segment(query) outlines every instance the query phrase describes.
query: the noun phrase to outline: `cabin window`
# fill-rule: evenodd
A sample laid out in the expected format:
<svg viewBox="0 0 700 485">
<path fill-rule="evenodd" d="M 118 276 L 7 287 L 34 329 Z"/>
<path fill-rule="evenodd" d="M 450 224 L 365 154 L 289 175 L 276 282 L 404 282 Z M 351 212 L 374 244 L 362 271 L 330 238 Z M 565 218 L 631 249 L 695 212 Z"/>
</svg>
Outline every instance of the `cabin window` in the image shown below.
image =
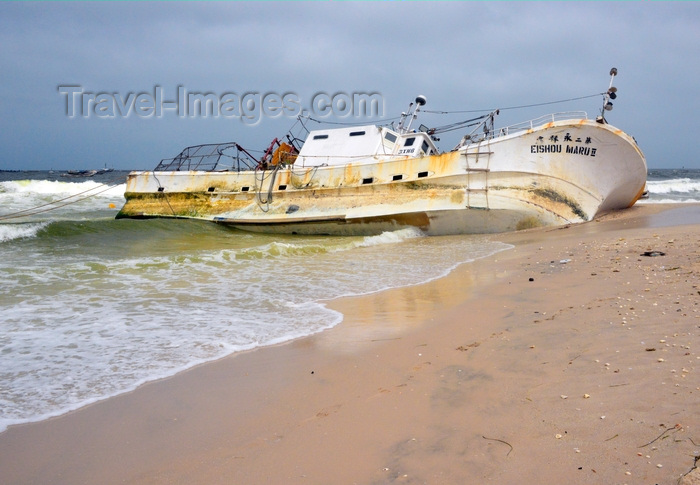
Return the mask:
<svg viewBox="0 0 700 485">
<path fill-rule="evenodd" d="M 429 150 L 430 148 L 427 142 L 427 141 L 424 140 L 422 144 L 422 149 L 424 153 L 429 154 Z"/>
<path fill-rule="evenodd" d="M 393 175 L 392 180 L 392 181 L 396 181 L 404 179 L 402 174 L 396 174 L 398 175 Z"/>
<path fill-rule="evenodd" d="M 250 189 L 250 187 L 246 186 L 245 187 L 241 187 L 241 192 L 248 192 Z"/>
<path fill-rule="evenodd" d="M 374 179 L 373 177 L 369 177 L 367 178 L 363 178 L 362 180 L 362 184 L 369 184 L 373 183 Z"/>
<path fill-rule="evenodd" d="M 388 132 L 387 131 L 384 138 L 388 141 L 392 143 L 393 143 L 396 141 L 397 137 L 395 134 Z"/>
<path fill-rule="evenodd" d="M 354 131 L 356 132 L 351 132 L 350 131 L 349 136 L 353 137 L 354 136 L 362 136 L 366 134 L 366 132 L 364 131 Z"/>
<path fill-rule="evenodd" d="M 408 147 L 413 146 L 415 139 L 415 137 L 409 137 L 411 138 L 407 138 L 404 144 L 404 147 Z"/>
<path fill-rule="evenodd" d="M 210 193 L 215 191 L 215 187 L 209 187 L 208 189 L 208 193 L 209 191 Z"/>
<path fill-rule="evenodd" d="M 326 139 L 328 138 L 328 134 L 321 134 L 317 135 L 314 135 L 313 139 L 315 140 L 320 139 Z"/>
<path fill-rule="evenodd" d="M 424 178 L 428 176 L 428 172 L 427 171 L 423 171 L 418 173 L 418 178 Z"/>
<path fill-rule="evenodd" d="M 280 186 L 279 184 L 279 188 L 278 190 L 282 191 L 286 190 L 287 186 L 288 185 L 282 184 Z"/>
</svg>

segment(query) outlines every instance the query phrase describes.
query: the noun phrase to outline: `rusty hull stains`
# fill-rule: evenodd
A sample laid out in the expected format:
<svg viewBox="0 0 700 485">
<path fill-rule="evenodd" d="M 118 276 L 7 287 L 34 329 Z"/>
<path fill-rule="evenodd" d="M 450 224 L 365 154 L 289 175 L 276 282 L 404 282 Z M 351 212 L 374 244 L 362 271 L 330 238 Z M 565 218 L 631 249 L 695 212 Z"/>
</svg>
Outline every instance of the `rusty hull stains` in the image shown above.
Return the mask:
<svg viewBox="0 0 700 485">
<path fill-rule="evenodd" d="M 240 218 L 244 219 L 259 218 L 262 223 L 267 219 L 289 217 L 289 206 L 295 206 L 293 213 L 294 219 L 327 217 L 332 218 L 344 217 L 349 210 L 368 207 L 368 214 L 416 212 L 415 207 L 425 202 L 436 205 L 443 209 L 460 209 L 464 199 L 464 190 L 458 186 L 405 183 L 369 185 L 354 187 L 274 191 L 269 201 L 267 191 L 260 194 L 253 192 L 238 193 L 182 192 L 125 193 L 127 201 L 117 217 L 121 218 L 138 216 L 167 217 L 188 217 L 210 219 L 220 216 L 230 219 Z"/>
<path fill-rule="evenodd" d="M 540 227 L 544 224 L 536 217 L 532 216 L 529 216 L 522 219 L 517 223 L 516 228 L 517 231 L 534 228 Z"/>
<path fill-rule="evenodd" d="M 212 210 L 211 195 L 202 193 L 169 193 L 162 192 L 154 194 L 125 194 L 127 201 L 117 215 L 117 219 L 135 216 L 146 217 L 176 217 L 199 218 L 207 218 Z"/>
<path fill-rule="evenodd" d="M 587 216 L 578 203 L 567 196 L 562 194 L 559 192 L 550 188 L 539 188 L 530 190 L 535 194 L 545 199 L 548 199 L 555 202 L 564 204 L 569 207 L 574 214 L 583 220 L 587 220 Z"/>
<path fill-rule="evenodd" d="M 373 217 L 366 217 L 347 220 L 347 222 L 356 223 L 379 223 L 384 224 L 388 223 L 393 225 L 405 227 L 416 227 L 422 230 L 427 231 L 430 225 L 430 220 L 428 214 L 424 212 L 415 212 L 413 213 L 406 213 L 390 215 L 385 215 Z"/>
</svg>

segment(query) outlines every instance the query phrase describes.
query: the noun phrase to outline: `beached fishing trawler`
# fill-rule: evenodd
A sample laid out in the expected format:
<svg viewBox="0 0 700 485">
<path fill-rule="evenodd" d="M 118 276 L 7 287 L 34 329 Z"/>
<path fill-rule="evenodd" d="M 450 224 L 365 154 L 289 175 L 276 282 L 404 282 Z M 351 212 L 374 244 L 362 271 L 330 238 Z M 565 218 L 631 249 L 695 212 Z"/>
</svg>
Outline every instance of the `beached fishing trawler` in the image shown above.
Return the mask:
<svg viewBox="0 0 700 485">
<path fill-rule="evenodd" d="M 471 121 L 475 128 L 451 151 L 441 153 L 434 143 L 436 130 L 411 127 L 427 100 L 419 95 L 395 127 L 370 125 L 306 131 L 305 141 L 290 132 L 284 141 L 275 139 L 261 157 L 256 157 L 236 143 L 188 147 L 175 158 L 163 160 L 153 171 L 132 172 L 127 179 L 124 205 L 116 218 L 174 217 L 207 220 L 250 231 L 298 234 L 372 234 L 414 226 L 429 234 L 495 233 L 540 226 L 589 221 L 603 212 L 631 207 L 641 196 L 646 185 L 646 159 L 632 137 L 607 123 L 603 115 L 617 95 L 612 81 L 617 71 L 613 68 L 601 115 L 591 121 L 584 112 L 550 114 L 518 125 L 496 129 L 493 122 L 498 110 Z M 304 131 L 303 118 L 297 119 Z"/>
</svg>

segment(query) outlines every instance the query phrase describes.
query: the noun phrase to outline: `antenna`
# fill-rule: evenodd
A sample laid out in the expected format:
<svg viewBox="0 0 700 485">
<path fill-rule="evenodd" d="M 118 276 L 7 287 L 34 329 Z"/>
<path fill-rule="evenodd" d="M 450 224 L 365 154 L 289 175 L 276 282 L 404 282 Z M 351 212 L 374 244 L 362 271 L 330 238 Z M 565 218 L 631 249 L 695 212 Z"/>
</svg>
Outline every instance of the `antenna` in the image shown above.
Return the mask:
<svg viewBox="0 0 700 485">
<path fill-rule="evenodd" d="M 409 132 L 413 120 L 417 119 L 417 114 L 420 109 L 420 107 L 425 105 L 427 102 L 426 96 L 420 95 L 415 98 L 415 106 L 413 112 L 414 113 L 410 113 L 410 106 L 409 111 L 410 118 L 407 126 L 404 132 Z M 413 103 L 410 104 L 413 106 Z"/>
<path fill-rule="evenodd" d="M 604 96 L 603 107 L 601 111 L 601 115 L 596 119 L 600 123 L 607 123 L 604 116 L 606 111 L 611 111 L 613 108 L 613 103 L 609 100 L 615 100 L 617 96 L 617 88 L 612 85 L 615 77 L 618 72 L 617 68 L 613 67 L 610 71 L 610 75 L 611 77 L 608 89 Z"/>
<path fill-rule="evenodd" d="M 409 103 L 409 108 L 407 112 L 402 112 L 401 115 L 399 124 L 397 130 L 400 134 L 404 132 L 403 124 L 404 125 L 406 118 L 410 112 L 413 105 L 413 103 Z"/>
</svg>

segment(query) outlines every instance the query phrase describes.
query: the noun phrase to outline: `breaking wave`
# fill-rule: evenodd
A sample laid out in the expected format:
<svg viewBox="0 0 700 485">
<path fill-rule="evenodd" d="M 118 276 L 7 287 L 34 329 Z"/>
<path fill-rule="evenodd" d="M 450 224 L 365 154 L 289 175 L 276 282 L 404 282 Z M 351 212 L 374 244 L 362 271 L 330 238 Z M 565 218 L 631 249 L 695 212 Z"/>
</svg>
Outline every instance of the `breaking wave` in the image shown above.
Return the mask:
<svg viewBox="0 0 700 485">
<path fill-rule="evenodd" d="M 37 223 L 35 224 L 0 224 L 0 243 L 11 241 L 16 239 L 36 237 L 37 233 L 46 227 L 49 223 Z"/>
</svg>

